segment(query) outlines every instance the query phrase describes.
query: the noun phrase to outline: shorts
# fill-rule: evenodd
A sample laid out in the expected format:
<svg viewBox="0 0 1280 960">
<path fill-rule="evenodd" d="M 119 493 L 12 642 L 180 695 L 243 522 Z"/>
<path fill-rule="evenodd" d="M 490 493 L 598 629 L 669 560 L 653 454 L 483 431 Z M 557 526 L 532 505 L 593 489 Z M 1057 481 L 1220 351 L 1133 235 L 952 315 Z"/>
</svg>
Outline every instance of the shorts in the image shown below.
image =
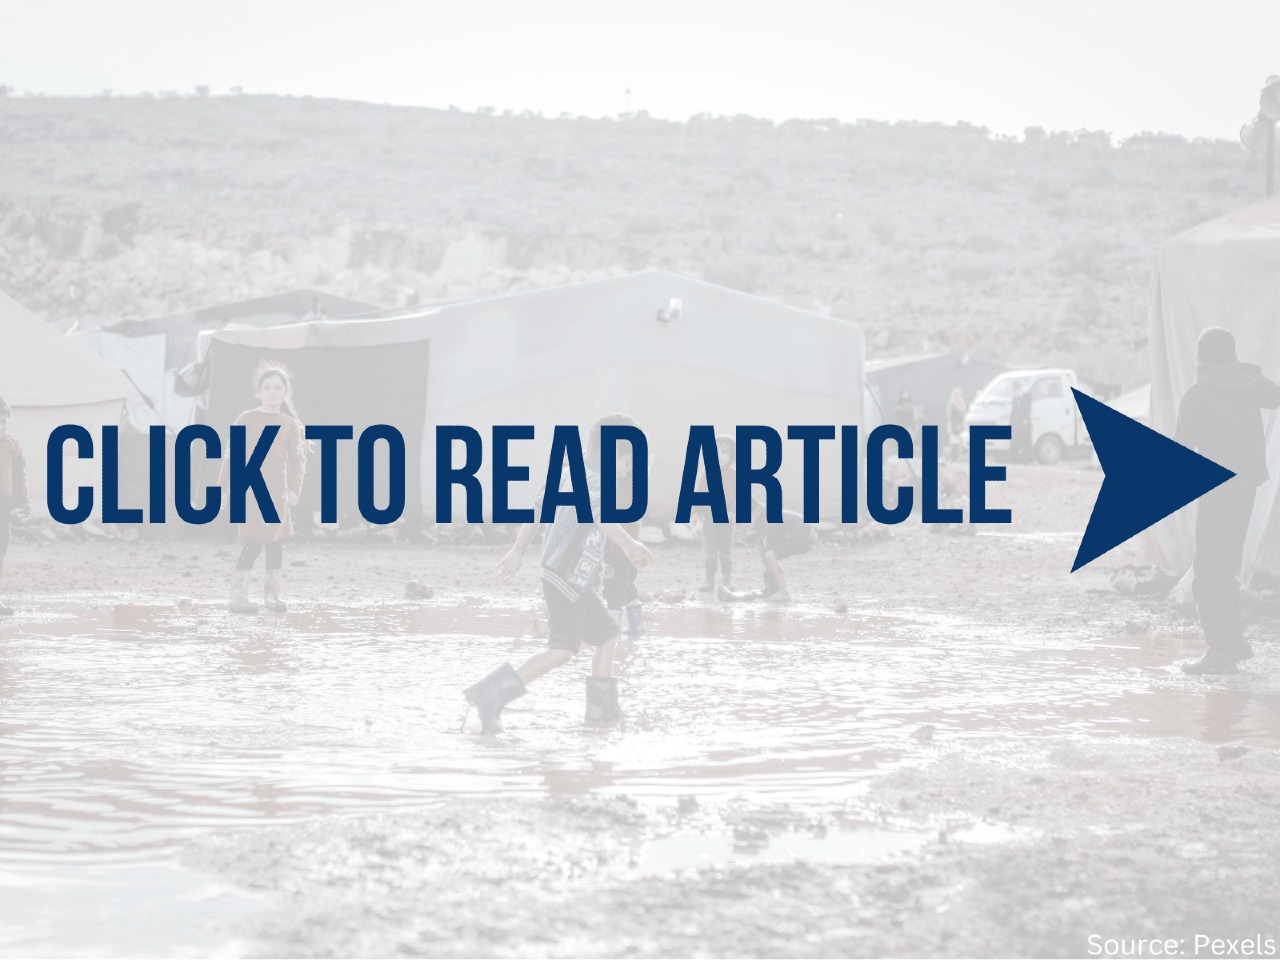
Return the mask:
<svg viewBox="0 0 1280 960">
<path fill-rule="evenodd" d="M 639 597 L 635 582 L 638 572 L 636 567 L 629 561 L 621 548 L 611 541 L 607 541 L 604 556 L 603 599 L 608 609 L 620 609 Z"/>
<path fill-rule="evenodd" d="M 577 653 L 584 642 L 593 647 L 601 646 L 619 635 L 620 625 L 608 612 L 599 597 L 592 591 L 585 592 L 576 600 L 571 600 L 555 587 L 543 581 L 543 591 L 549 612 L 548 623 L 548 648 Z"/>
<path fill-rule="evenodd" d="M 805 527 L 802 532 L 789 536 L 780 536 L 771 532 L 761 540 L 760 547 L 762 555 L 772 552 L 776 560 L 780 561 L 787 558 L 808 553 L 818 538 L 811 528 Z"/>
</svg>

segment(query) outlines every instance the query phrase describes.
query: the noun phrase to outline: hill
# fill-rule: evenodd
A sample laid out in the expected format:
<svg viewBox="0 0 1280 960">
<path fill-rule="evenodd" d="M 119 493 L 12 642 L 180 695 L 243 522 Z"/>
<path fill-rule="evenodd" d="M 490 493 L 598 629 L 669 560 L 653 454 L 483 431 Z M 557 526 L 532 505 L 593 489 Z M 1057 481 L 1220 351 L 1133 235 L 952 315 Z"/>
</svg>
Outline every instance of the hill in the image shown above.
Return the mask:
<svg viewBox="0 0 1280 960">
<path fill-rule="evenodd" d="M 1262 165 L 1236 144 L 1145 134 L 1114 145 L 1105 134 L 1028 132 L 1006 139 L 970 125 L 699 117 L 671 123 L 640 114 L 615 120 L 445 111 L 318 99 L 263 96 L 102 98 L 0 97 L 0 286 L 48 319 L 158 315 L 304 285 L 387 305 L 469 297 L 655 266 L 858 322 L 879 356 L 953 345 L 1012 363 L 1071 363 L 1085 374 L 1130 386 L 1145 380 L 1145 291 L 1160 243 L 1192 225 L 1261 197 Z"/>
</svg>

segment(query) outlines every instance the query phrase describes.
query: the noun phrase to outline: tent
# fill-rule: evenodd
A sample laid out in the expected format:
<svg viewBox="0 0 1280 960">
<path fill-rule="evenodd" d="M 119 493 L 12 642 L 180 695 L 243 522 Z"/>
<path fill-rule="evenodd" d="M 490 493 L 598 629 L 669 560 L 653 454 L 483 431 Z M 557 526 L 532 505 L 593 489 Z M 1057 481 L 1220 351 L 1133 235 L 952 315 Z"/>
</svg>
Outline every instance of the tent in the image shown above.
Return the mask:
<svg viewBox="0 0 1280 960">
<path fill-rule="evenodd" d="M 1175 431 L 1178 402 L 1195 378 L 1197 336 L 1205 328 L 1218 325 L 1234 332 L 1241 360 L 1259 364 L 1268 378 L 1280 379 L 1280 196 L 1276 196 L 1201 224 L 1168 241 L 1160 249 L 1150 287 L 1149 326 L 1152 372 L 1150 409 L 1153 428 L 1170 437 Z M 1257 570 L 1280 574 L 1280 512 L 1274 509 L 1280 478 L 1280 413 L 1264 412 L 1270 480 L 1259 487 L 1241 571 L 1247 584 Z M 1179 572 L 1189 569 L 1194 553 L 1194 503 L 1143 533 L 1143 545 L 1149 561 Z"/>
<path fill-rule="evenodd" d="M 485 442 L 485 515 L 489 515 L 490 428 L 496 424 L 534 424 L 536 439 L 511 443 L 511 463 L 530 466 L 531 482 L 512 484 L 511 506 L 530 506 L 543 478 L 554 424 L 576 424 L 584 432 L 603 412 L 630 412 L 646 430 L 651 456 L 649 516 L 660 521 L 674 516 L 689 426 L 704 423 L 729 432 L 737 425 L 768 424 L 784 434 L 789 424 L 860 424 L 865 338 L 855 325 L 672 274 L 652 271 L 602 280 L 424 308 L 404 316 L 356 321 L 329 320 L 266 329 L 217 331 L 210 342 L 208 422 L 222 429 L 253 402 L 249 372 L 262 357 L 281 358 L 295 369 L 298 412 L 308 424 L 396 425 L 407 440 L 409 512 L 434 517 L 435 426 L 462 423 L 477 428 Z M 822 513 L 839 516 L 839 457 L 834 442 L 822 451 Z M 787 507 L 799 509 L 802 488 L 799 441 L 785 441 L 782 484 Z M 354 503 L 355 454 L 350 450 L 340 464 L 340 498 L 350 512 Z M 302 508 L 318 509 L 318 484 L 307 483 Z M 454 516 L 463 517 L 462 491 L 455 488 Z"/>
<path fill-rule="evenodd" d="M 8 430 L 21 442 L 27 459 L 28 483 L 35 513 L 46 514 L 46 450 L 49 434 L 60 424 L 75 423 L 87 427 L 95 441 L 95 455 L 100 455 L 101 425 L 119 425 L 125 401 L 137 392 L 122 370 L 82 349 L 8 296 L 0 292 L 0 392 L 14 409 Z M 68 448 L 63 481 L 68 492 L 80 485 L 100 487 L 100 471 L 96 457 L 93 461 L 75 459 Z M 95 516 L 101 503 L 100 496 L 95 493 Z"/>
<path fill-rule="evenodd" d="M 1149 427 L 1151 420 L 1150 414 L 1151 406 L 1151 384 L 1147 383 L 1108 401 L 1108 405 L 1119 412 Z"/>
<path fill-rule="evenodd" d="M 124 320 L 102 326 L 103 331 L 125 337 L 164 336 L 164 370 L 176 370 L 198 359 L 197 348 L 201 333 L 231 325 L 266 327 L 288 324 L 311 319 L 346 318 L 375 313 L 380 309 L 373 305 L 309 289 L 299 289 L 269 296 L 208 307 L 169 316 L 144 320 Z"/>
<path fill-rule="evenodd" d="M 924 423 L 947 427 L 947 408 L 953 388 L 960 387 L 967 403 L 971 403 L 977 393 L 999 374 L 1007 370 L 1005 366 L 954 352 L 941 352 L 931 354 L 870 361 L 866 365 L 866 380 L 873 402 L 870 411 L 878 421 L 891 421 L 898 398 L 904 388 L 908 389 L 915 404 L 924 408 Z"/>
</svg>

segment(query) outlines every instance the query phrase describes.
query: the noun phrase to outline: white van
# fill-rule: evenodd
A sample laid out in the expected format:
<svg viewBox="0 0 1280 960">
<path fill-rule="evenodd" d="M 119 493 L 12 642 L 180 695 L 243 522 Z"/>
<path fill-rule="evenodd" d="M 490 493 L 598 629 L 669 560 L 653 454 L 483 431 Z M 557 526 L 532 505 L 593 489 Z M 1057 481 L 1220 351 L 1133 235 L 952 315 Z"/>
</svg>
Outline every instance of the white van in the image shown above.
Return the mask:
<svg viewBox="0 0 1280 960">
<path fill-rule="evenodd" d="M 1029 391 L 1031 395 L 1032 444 L 1037 461 L 1044 464 L 1056 463 L 1071 453 L 1083 452 L 1090 447 L 1090 439 L 1071 392 L 1079 384 L 1074 369 L 1055 368 L 1036 370 L 1017 370 L 1000 374 L 978 393 L 968 410 L 966 421 L 968 425 L 1009 425 L 1014 383 L 1021 381 L 1024 392 Z M 1008 440 L 989 441 L 992 449 L 1008 451 L 1010 444 Z"/>
</svg>

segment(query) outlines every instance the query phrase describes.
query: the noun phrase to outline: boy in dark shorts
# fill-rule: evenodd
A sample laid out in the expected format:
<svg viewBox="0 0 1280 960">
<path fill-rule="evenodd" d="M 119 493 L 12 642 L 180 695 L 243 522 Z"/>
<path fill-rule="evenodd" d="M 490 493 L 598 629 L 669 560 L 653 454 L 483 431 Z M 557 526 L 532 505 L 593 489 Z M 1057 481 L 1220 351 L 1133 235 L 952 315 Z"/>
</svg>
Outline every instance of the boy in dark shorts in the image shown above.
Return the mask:
<svg viewBox="0 0 1280 960">
<path fill-rule="evenodd" d="M 591 675 L 587 678 L 585 722 L 610 724 L 621 719 L 616 679 L 611 677 L 619 623 L 611 616 L 593 587 L 602 563 L 606 543 L 615 544 L 632 567 L 643 568 L 652 560 L 651 552 L 616 523 L 600 523 L 600 427 L 618 425 L 637 426 L 633 418 L 622 414 L 609 414 L 592 426 L 584 465 L 594 523 L 579 523 L 573 507 L 560 505 L 544 539 L 541 562 L 542 588 L 548 609 L 548 649 L 533 656 L 517 669 L 507 662 L 464 692 L 467 699 L 476 709 L 485 733 L 502 733 L 500 714 L 506 704 L 524 694 L 529 683 L 571 660 L 584 642 L 594 648 Z M 502 559 L 495 570 L 508 580 L 520 569 L 523 555 L 540 524 L 524 524 L 512 549 Z M 618 449 L 617 473 L 630 476 L 631 458 L 629 444 Z"/>
<path fill-rule="evenodd" d="M 609 613 L 619 625 L 622 636 L 644 636 L 643 609 L 635 583 L 639 570 L 629 561 L 623 549 L 611 540 L 605 546 L 603 573 L 602 596 Z M 635 540 L 639 541 L 641 522 L 623 525 L 624 531 Z"/>
<path fill-rule="evenodd" d="M 800 514 L 789 510 L 782 510 L 782 524 L 767 524 L 764 520 L 764 510 L 760 509 L 753 523 L 752 543 L 758 541 L 764 566 L 764 586 L 758 596 L 778 602 L 789 602 L 791 598 L 780 560 L 808 553 L 818 538 L 816 533 Z"/>
<path fill-rule="evenodd" d="M 2 587 L 6 554 L 10 536 L 11 519 L 15 513 L 25 515 L 30 513 L 30 499 L 26 480 L 25 461 L 21 446 L 17 439 L 8 434 L 8 425 L 12 410 L 4 398 L 0 396 L 0 587 Z M 11 616 L 15 612 L 0 601 L 0 616 Z"/>
</svg>

